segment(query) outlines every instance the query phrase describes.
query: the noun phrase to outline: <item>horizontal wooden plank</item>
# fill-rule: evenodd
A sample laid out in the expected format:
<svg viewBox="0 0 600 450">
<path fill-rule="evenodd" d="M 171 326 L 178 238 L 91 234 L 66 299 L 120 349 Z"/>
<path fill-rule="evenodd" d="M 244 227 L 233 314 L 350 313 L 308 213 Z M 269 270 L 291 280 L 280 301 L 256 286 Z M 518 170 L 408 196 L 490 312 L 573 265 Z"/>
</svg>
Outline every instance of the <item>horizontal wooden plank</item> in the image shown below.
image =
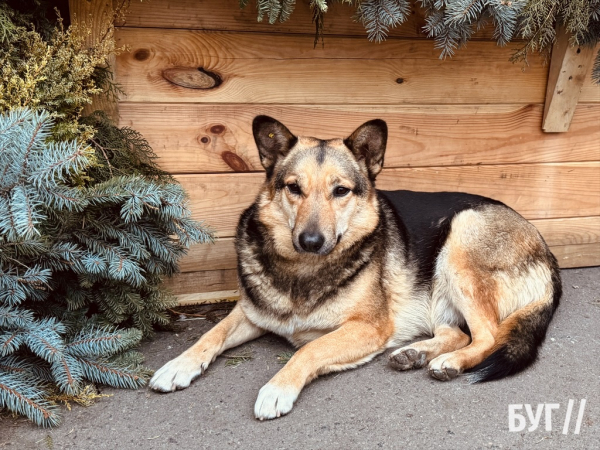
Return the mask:
<svg viewBox="0 0 600 450">
<path fill-rule="evenodd" d="M 193 294 L 199 292 L 209 292 L 234 290 L 238 288 L 237 279 L 237 272 L 234 268 L 227 270 L 207 270 L 177 274 L 171 278 L 164 279 L 163 285 L 172 292 L 177 295 L 186 294 Z"/>
<path fill-rule="evenodd" d="M 590 217 L 576 217 L 552 219 L 538 219 L 530 221 L 540 232 L 549 246 L 554 248 L 561 246 L 565 247 L 578 245 L 600 243 L 600 216 L 592 216 Z"/>
<path fill-rule="evenodd" d="M 257 11 L 253 1 L 244 9 L 240 9 L 238 0 L 171 0 L 154 0 L 149 4 L 145 2 L 131 2 L 126 18 L 120 25 L 128 27 L 149 27 L 235 31 L 289 33 L 302 33 L 314 35 L 315 29 L 308 0 L 297 0 L 294 11 L 288 21 L 269 24 L 266 16 L 261 22 L 257 22 Z M 356 9 L 348 4 L 329 2 L 323 26 L 323 34 L 359 35 L 366 39 L 365 27 L 353 19 Z M 426 37 L 423 27 L 425 22 L 423 9 L 417 7 L 415 2 L 408 18 L 402 25 L 390 30 L 389 37 Z M 474 38 L 490 39 L 493 35 L 493 27 L 489 26 L 475 33 Z M 324 45 L 328 45 L 327 39 Z"/>
<path fill-rule="evenodd" d="M 209 304 L 236 301 L 240 299 L 240 295 L 238 290 L 231 290 L 227 291 L 218 291 L 202 292 L 187 294 L 182 294 L 176 295 L 179 305 L 184 306 L 202 304 Z"/>
<path fill-rule="evenodd" d="M 587 267 L 592 266 L 600 266 L 600 243 L 595 243 L 566 246 L 551 247 L 551 249 L 558 261 L 561 268 Z"/>
<path fill-rule="evenodd" d="M 419 191 L 453 191 L 468 192 L 496 198 L 512 207 L 529 219 L 594 216 L 600 214 L 600 162 L 575 163 L 521 164 L 384 169 L 378 178 L 378 187 L 385 190 L 408 189 Z M 190 196 L 190 204 L 194 217 L 204 220 L 215 228 L 220 237 L 233 236 L 240 213 L 253 202 L 265 175 L 261 173 L 182 175 L 176 176 Z"/>
<path fill-rule="evenodd" d="M 194 273 L 181 274 L 169 281 L 168 286 L 175 294 L 182 305 L 190 304 L 213 303 L 236 300 L 239 299 L 239 291 L 236 284 L 229 283 L 219 286 L 212 284 L 206 284 L 207 277 L 205 276 L 205 272 L 192 272 Z M 566 268 L 596 266 L 600 265 L 600 242 L 557 246 L 551 246 L 551 250 L 557 258 L 560 267 L 564 269 Z M 235 270 L 223 271 L 228 272 L 235 276 Z M 219 289 L 226 286 L 230 289 Z"/>
<path fill-rule="evenodd" d="M 535 219 L 531 221 L 538 229 L 550 247 L 570 247 L 576 245 L 600 243 L 600 215 L 592 217 L 581 217 L 550 219 Z M 237 262 L 233 238 L 221 238 L 213 245 L 197 245 L 192 247 L 186 257 L 181 260 L 181 272 L 195 272 L 204 270 L 227 269 L 235 269 Z"/>
<path fill-rule="evenodd" d="M 219 237 L 234 236 L 237 222 L 242 211 L 254 201 L 257 193 L 264 180 L 264 174 L 258 173 L 244 173 L 246 174 L 188 175 L 180 175 L 176 177 L 189 195 L 189 204 L 194 218 L 202 220 L 213 228 Z"/>
<path fill-rule="evenodd" d="M 295 134 L 328 138 L 349 136 L 361 123 L 377 117 L 386 120 L 389 130 L 388 147 L 385 160 L 386 168 L 394 167 L 589 161 L 600 159 L 600 104 L 585 104 L 577 107 L 569 133 L 547 134 L 541 131 L 543 105 L 500 105 L 356 106 L 246 105 L 242 104 L 224 105 L 145 103 L 126 103 L 121 103 L 121 126 L 130 126 L 143 134 L 160 158 L 160 167 L 172 173 L 206 173 L 255 171 L 262 170 L 252 134 L 251 126 L 253 118 L 260 114 L 270 115 L 283 122 Z"/>
<path fill-rule="evenodd" d="M 234 239 L 230 237 L 226 237 L 217 239 L 214 244 L 201 244 L 192 246 L 189 250 L 187 255 L 180 261 L 180 270 L 182 273 L 189 272 L 194 272 L 207 270 L 232 269 L 236 269 L 236 255 L 234 247 Z"/>
<path fill-rule="evenodd" d="M 485 41 L 472 42 L 453 58 L 441 61 L 431 42 L 419 40 L 390 40 L 375 46 L 363 38 L 347 37 L 330 37 L 326 47 L 312 48 L 312 37 L 300 35 L 281 35 L 250 33 L 231 33 L 133 28 L 122 28 L 116 35 L 118 45 L 128 47 L 131 51 L 121 53 L 117 59 L 116 76 L 126 95 L 122 100 L 153 102 L 340 104 L 370 104 L 541 103 L 544 99 L 547 68 L 540 65 L 540 57 L 532 56 L 527 71 L 509 61 L 513 50 Z M 213 89 L 203 89 L 209 78 L 220 80 Z"/>
</svg>

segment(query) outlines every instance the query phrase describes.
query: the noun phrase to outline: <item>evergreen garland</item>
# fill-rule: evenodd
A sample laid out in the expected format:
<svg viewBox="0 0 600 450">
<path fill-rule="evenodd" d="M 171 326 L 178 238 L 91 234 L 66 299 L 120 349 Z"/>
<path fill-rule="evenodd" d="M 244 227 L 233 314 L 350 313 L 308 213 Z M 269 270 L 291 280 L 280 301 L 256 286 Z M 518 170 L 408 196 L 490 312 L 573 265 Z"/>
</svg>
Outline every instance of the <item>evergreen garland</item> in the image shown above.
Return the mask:
<svg viewBox="0 0 600 450">
<path fill-rule="evenodd" d="M 440 49 L 440 58 L 452 56 L 458 48 L 463 47 L 477 30 L 491 23 L 494 27 L 494 37 L 499 45 L 505 45 L 513 39 L 524 39 L 526 44 L 513 55 L 513 61 L 526 61 L 529 53 L 536 51 L 548 56 L 556 37 L 556 25 L 563 25 L 570 34 L 572 44 L 594 46 L 600 42 L 600 0 L 416 0 L 412 2 L 408 0 L 336 0 L 356 7 L 355 19 L 364 25 L 369 40 L 379 42 L 385 40 L 390 29 L 402 24 L 410 13 L 411 4 L 424 9 L 426 18 L 424 30 L 429 37 L 435 39 L 435 47 Z M 291 0 L 257 0 L 258 20 L 268 17 L 269 23 L 282 22 L 289 19 L 295 2 Z M 316 30 L 315 45 L 322 36 L 324 14 L 328 10 L 327 0 L 310 0 Z M 600 84 L 600 52 L 596 57 L 591 77 Z M 240 0 L 240 6 L 245 7 L 249 0 Z"/>
</svg>

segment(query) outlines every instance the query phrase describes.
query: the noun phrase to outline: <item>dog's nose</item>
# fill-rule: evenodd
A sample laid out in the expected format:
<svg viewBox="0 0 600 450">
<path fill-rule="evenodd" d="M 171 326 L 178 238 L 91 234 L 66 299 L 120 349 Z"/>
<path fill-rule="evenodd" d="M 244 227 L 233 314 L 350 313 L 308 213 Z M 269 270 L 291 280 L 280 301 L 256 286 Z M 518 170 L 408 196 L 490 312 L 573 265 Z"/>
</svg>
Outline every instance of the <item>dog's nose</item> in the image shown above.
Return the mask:
<svg viewBox="0 0 600 450">
<path fill-rule="evenodd" d="M 308 252 L 316 253 L 320 250 L 324 243 L 325 239 L 323 235 L 317 232 L 308 232 L 304 231 L 299 236 L 299 242 L 302 249 Z"/>
</svg>

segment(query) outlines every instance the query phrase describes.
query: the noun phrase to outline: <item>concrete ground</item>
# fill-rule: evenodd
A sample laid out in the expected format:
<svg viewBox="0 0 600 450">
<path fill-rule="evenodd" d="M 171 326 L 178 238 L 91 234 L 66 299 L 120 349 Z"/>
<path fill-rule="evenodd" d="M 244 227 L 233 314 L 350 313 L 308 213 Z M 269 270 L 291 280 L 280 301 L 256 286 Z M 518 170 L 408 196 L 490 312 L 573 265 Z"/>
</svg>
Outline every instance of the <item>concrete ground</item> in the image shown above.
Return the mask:
<svg viewBox="0 0 600 450">
<path fill-rule="evenodd" d="M 253 359 L 232 367 L 221 357 L 189 389 L 171 394 L 158 394 L 145 389 L 134 391 L 103 388 L 103 393 L 114 394 L 87 408 L 74 406 L 71 412 L 64 410 L 62 427 L 50 430 L 37 428 L 23 419 L 1 418 L 0 423 L 0 449 L 219 449 L 232 448 L 255 449 L 357 449 L 383 448 L 454 449 L 598 449 L 600 438 L 600 268 L 563 270 L 564 298 L 550 328 L 538 362 L 523 373 L 511 378 L 479 385 L 469 385 L 463 377 L 447 383 L 431 379 L 424 370 L 400 373 L 390 369 L 383 355 L 361 368 L 320 378 L 304 389 L 291 413 L 273 421 L 259 422 L 253 418 L 253 405 L 259 389 L 281 366 L 276 356 L 292 348 L 285 342 L 271 334 L 227 353 L 232 354 L 252 352 Z M 156 369 L 186 348 L 212 325 L 209 321 L 186 321 L 183 333 L 159 333 L 155 340 L 144 345 L 148 366 Z M 509 431 L 509 408 L 511 404 L 531 404 L 531 415 L 540 414 L 537 430 Z M 570 423 L 564 435 L 563 430 L 570 398 L 574 400 Z M 582 399 L 586 399 L 579 432 L 575 434 Z M 558 403 L 558 409 L 538 409 L 538 404 Z M 546 421 L 546 411 L 552 411 L 551 424 Z M 515 411 L 528 417 L 525 408 Z"/>
</svg>

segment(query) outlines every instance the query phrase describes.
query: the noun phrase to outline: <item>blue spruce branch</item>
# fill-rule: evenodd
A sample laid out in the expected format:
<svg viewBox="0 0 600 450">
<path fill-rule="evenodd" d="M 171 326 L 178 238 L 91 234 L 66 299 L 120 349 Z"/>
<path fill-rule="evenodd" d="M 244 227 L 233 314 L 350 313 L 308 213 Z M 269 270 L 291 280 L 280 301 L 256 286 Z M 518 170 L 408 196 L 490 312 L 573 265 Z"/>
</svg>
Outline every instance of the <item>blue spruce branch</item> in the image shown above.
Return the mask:
<svg viewBox="0 0 600 450">
<path fill-rule="evenodd" d="M 151 373 L 141 363 L 141 355 L 131 349 L 139 343 L 143 335 L 152 334 L 154 324 L 166 324 L 168 319 L 164 311 L 175 299 L 160 288 L 161 276 L 176 273 L 178 260 L 192 243 L 213 241 L 212 230 L 191 219 L 184 189 L 154 164 L 155 156 L 145 140 L 135 130 L 115 128 L 103 114 L 94 114 L 89 123 L 99 128 L 92 145 L 101 145 L 106 157 L 91 165 L 93 148 L 74 142 L 51 142 L 49 131 L 53 125 L 49 112 L 25 110 L 12 110 L 0 119 L 0 406 L 29 417 L 40 425 L 52 426 L 58 423 L 58 411 L 46 398 L 55 391 L 75 396 L 90 382 L 133 388 L 143 386 Z M 106 168 L 109 163 L 119 175 L 114 177 Z M 117 139 L 114 146 L 106 140 Z M 115 325 L 134 327 L 117 329 Z"/>
</svg>

